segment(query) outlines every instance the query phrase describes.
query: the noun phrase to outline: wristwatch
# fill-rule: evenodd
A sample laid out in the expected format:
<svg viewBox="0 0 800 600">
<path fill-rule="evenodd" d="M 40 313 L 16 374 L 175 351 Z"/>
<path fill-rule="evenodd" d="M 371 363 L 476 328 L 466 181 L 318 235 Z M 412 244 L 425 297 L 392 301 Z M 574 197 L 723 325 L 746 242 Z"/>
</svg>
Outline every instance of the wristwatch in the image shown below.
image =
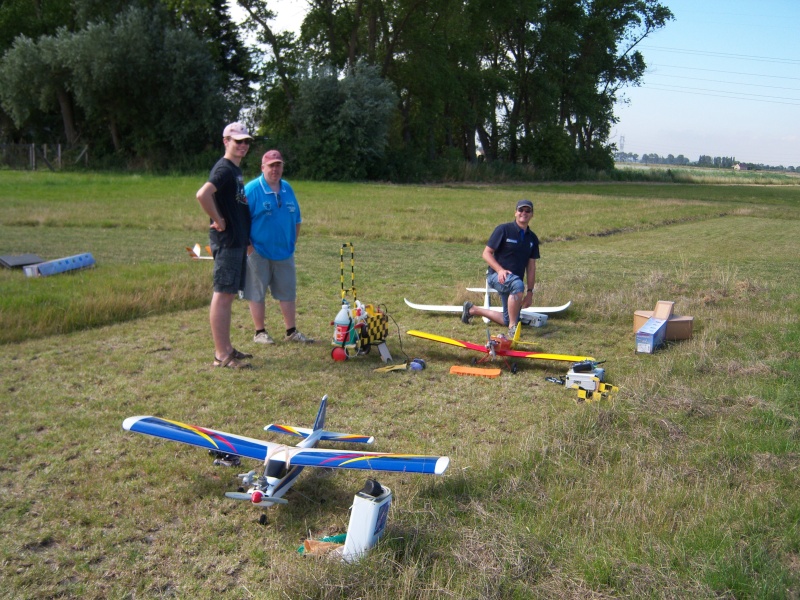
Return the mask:
<svg viewBox="0 0 800 600">
<path fill-rule="evenodd" d="M 528 287 L 527 292 L 531 293 L 533 292 L 533 288 L 529 288 Z"/>
</svg>

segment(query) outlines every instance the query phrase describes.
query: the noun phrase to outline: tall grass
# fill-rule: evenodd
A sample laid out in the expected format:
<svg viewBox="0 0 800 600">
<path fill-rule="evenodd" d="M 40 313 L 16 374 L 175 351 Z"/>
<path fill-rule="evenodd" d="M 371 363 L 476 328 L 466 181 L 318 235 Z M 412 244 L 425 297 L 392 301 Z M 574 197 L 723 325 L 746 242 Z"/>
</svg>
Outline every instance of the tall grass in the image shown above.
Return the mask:
<svg viewBox="0 0 800 600">
<path fill-rule="evenodd" d="M 213 369 L 207 317 L 211 265 L 189 261 L 182 246 L 204 241 L 206 224 L 192 196 L 202 178 L 52 179 L 50 175 L 2 186 L 0 253 L 35 252 L 48 258 L 91 250 L 99 263 L 94 270 L 30 280 L 17 271 L 0 272 L 4 337 L 0 392 L 5 434 L 0 439 L 0 569 L 2 597 L 395 598 L 793 598 L 800 592 L 800 467 L 798 389 L 800 188 L 780 187 L 614 184 L 415 187 L 295 183 L 306 218 L 298 250 L 298 326 L 319 344 L 256 347 L 245 304 L 235 302 L 232 332 L 236 347 L 255 353 L 252 372 L 230 373 Z M 151 413 L 259 438 L 267 422 L 308 425 L 324 393 L 330 394 L 329 427 L 376 436 L 375 450 L 448 454 L 452 465 L 444 477 L 378 475 L 395 492 L 386 535 L 368 557 L 353 565 L 303 558 L 295 551 L 303 539 L 346 531 L 353 494 L 363 485 L 363 475 L 305 473 L 288 497 L 290 504 L 269 510 L 267 526 L 258 525 L 259 510 L 228 501 L 222 494 L 236 486 L 235 472 L 212 467 L 203 451 L 121 432 L 123 417 Z M 401 300 L 451 304 L 475 297 L 463 289 L 482 281 L 481 249 L 493 225 L 511 216 L 515 198 L 535 200 L 534 230 L 544 239 L 535 303 L 573 302 L 572 309 L 523 335 L 549 351 L 588 354 L 604 359 L 609 379 L 621 389 L 610 400 L 577 404 L 575 394 L 544 379 L 565 373 L 563 364 L 528 362 L 494 380 L 449 375 L 451 364 L 467 364 L 473 353 L 403 335 L 412 328 L 479 342 L 487 334 L 482 324 L 464 325 L 456 316 L 413 312 Z M 340 364 L 330 360 L 331 321 L 340 298 L 339 248 L 354 241 L 358 298 L 385 306 L 392 318 L 388 345 L 395 358 L 424 357 L 426 371 L 376 373 L 380 360 L 372 354 Z M 652 355 L 633 354 L 632 311 L 651 308 L 657 300 L 673 300 L 677 312 L 696 317 L 693 339 L 668 345 Z M 86 182 L 116 200 L 81 207 Z M 268 301 L 268 329 L 279 334 L 282 326 L 275 302 Z M 22 196 L 43 220 L 24 225 Z"/>
</svg>

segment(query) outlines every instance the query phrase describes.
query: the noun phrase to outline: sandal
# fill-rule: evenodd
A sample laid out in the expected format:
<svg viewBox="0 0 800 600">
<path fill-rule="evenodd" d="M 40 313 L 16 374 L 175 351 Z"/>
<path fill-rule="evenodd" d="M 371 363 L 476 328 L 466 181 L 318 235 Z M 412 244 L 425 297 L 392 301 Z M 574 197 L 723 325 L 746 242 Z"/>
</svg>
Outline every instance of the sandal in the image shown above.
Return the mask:
<svg viewBox="0 0 800 600">
<path fill-rule="evenodd" d="M 248 353 L 241 352 L 234 348 L 233 349 L 231 355 L 234 359 L 239 360 L 249 359 L 253 358 L 253 355 Z"/>
<path fill-rule="evenodd" d="M 224 368 L 239 369 L 248 369 L 252 366 L 248 363 L 243 363 L 238 361 L 233 355 L 229 355 L 226 359 L 222 360 L 215 357 L 214 363 L 212 363 L 214 367 Z"/>
</svg>

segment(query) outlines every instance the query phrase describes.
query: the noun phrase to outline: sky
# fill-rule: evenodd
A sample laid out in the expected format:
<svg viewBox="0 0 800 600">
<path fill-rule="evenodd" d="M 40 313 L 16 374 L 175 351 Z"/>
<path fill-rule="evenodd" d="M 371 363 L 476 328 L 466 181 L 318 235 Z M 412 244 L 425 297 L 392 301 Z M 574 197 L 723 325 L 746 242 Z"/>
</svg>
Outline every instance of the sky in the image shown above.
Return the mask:
<svg viewBox="0 0 800 600">
<path fill-rule="evenodd" d="M 683 155 L 694 163 L 701 155 L 733 157 L 738 161 L 775 166 L 800 166 L 800 43 L 796 32 L 800 29 L 800 0 L 660 0 L 676 17 L 664 27 L 647 37 L 639 46 L 648 67 L 640 87 L 625 89 L 622 94 L 626 102 L 617 103 L 615 113 L 619 120 L 612 130 L 612 140 L 619 150 L 636 154 Z M 276 31 L 298 30 L 308 5 L 302 0 L 268 0 L 268 4 L 278 17 L 272 24 Z"/>
<path fill-rule="evenodd" d="M 620 120 L 614 128 L 613 139 L 619 149 L 636 154 L 682 155 L 695 162 L 701 155 L 734 157 L 737 161 L 777 166 L 800 166 L 800 45 L 797 38 L 800 27 L 800 0 L 761 0 L 757 2 L 737 0 L 661 0 L 676 16 L 665 27 L 651 35 L 638 46 L 648 66 L 641 87 L 625 89 L 628 105 L 618 104 L 615 113 Z"/>
</svg>

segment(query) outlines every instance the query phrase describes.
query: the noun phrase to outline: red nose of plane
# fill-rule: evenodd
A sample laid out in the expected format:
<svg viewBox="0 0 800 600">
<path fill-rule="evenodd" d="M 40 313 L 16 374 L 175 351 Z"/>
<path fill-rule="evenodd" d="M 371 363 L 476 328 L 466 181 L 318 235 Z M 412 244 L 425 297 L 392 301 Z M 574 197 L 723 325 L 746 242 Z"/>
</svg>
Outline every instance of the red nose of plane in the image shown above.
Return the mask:
<svg viewBox="0 0 800 600">
<path fill-rule="evenodd" d="M 252 493 L 251 500 L 254 504 L 256 504 L 260 503 L 263 499 L 263 494 L 261 491 L 257 490 Z"/>
</svg>

